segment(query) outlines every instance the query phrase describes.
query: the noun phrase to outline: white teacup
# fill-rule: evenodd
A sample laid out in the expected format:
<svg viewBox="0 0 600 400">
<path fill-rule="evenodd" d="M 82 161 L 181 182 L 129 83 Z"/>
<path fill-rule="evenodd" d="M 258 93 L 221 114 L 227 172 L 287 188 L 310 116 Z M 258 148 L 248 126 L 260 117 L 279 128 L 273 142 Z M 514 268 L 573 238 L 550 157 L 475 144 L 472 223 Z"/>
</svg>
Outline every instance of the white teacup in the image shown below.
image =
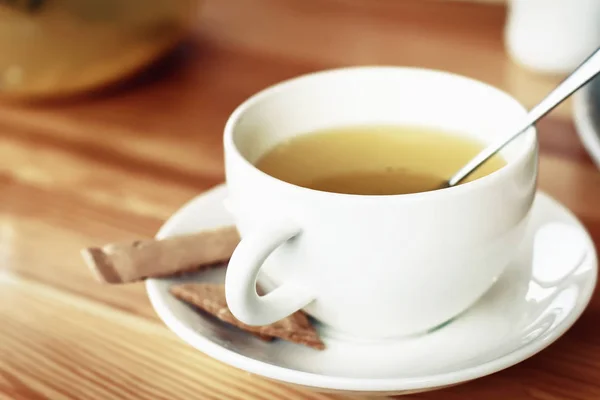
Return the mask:
<svg viewBox="0 0 600 400">
<path fill-rule="evenodd" d="M 330 193 L 308 189 L 283 182 L 260 171 L 252 165 L 265 152 L 290 136 L 333 126 L 376 124 L 422 125 L 445 128 L 489 142 L 496 136 L 510 131 L 526 111 L 518 102 L 505 93 L 483 83 L 445 72 L 401 67 L 354 67 L 311 74 L 278 84 L 253 96 L 236 109 L 226 125 L 224 140 L 229 204 L 242 238 L 230 261 L 226 277 L 226 298 L 232 313 L 242 322 L 252 325 L 270 324 L 302 308 L 331 329 L 359 338 L 378 339 L 422 332 L 448 321 L 474 304 L 493 284 L 516 253 L 535 194 L 537 171 L 537 142 L 534 128 L 501 151 L 508 165 L 490 175 L 449 189 L 405 195 L 369 196 Z M 275 289 L 261 297 L 256 292 L 257 277 L 262 284 Z"/>
</svg>

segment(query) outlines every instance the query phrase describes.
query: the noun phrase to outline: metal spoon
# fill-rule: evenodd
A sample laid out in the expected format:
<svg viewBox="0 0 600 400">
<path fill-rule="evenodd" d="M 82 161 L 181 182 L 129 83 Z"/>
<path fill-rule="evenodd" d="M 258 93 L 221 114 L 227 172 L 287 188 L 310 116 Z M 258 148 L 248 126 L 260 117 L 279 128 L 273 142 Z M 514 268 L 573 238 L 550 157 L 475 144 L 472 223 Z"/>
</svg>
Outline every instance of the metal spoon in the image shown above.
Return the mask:
<svg viewBox="0 0 600 400">
<path fill-rule="evenodd" d="M 459 170 L 447 181 L 440 188 L 445 188 L 454 186 L 467 177 L 486 161 L 514 139 L 527 130 L 549 112 L 597 75 L 600 71 L 600 49 L 598 49 L 584 61 L 563 81 L 526 115 L 523 121 L 519 124 L 519 128 L 508 135 L 501 137 L 483 150 L 464 166 Z"/>
</svg>

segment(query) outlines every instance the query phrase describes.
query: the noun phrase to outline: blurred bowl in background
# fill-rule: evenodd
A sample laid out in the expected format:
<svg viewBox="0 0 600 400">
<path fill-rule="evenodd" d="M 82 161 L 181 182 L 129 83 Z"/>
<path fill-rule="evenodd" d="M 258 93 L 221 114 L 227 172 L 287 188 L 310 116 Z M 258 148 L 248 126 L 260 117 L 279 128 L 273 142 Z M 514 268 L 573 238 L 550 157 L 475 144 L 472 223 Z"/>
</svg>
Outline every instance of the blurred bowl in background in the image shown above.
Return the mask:
<svg viewBox="0 0 600 400">
<path fill-rule="evenodd" d="M 197 16 L 200 0 L 12 0 L 0 2 L 0 98 L 41 98 L 69 95 L 108 85 L 130 75 L 146 66 L 175 46 L 189 31 L 191 25 Z"/>
<path fill-rule="evenodd" d="M 511 58 L 519 64 L 537 72 L 552 74 L 566 74 L 571 72 L 590 54 L 600 46 L 600 1 L 596 0 L 511 0 L 507 3 L 508 11 L 504 34 L 507 51 Z"/>
<path fill-rule="evenodd" d="M 578 133 L 584 146 L 598 167 L 600 169 L 600 78 L 595 78 L 574 95 L 574 122 Z"/>
</svg>

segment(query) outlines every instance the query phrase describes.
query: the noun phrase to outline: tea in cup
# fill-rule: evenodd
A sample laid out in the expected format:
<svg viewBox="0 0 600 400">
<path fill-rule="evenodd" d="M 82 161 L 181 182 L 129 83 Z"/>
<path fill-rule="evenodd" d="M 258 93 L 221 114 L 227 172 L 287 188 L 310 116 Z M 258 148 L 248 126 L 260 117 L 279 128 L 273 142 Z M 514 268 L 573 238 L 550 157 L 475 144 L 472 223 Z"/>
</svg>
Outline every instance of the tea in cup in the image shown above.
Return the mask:
<svg viewBox="0 0 600 400">
<path fill-rule="evenodd" d="M 357 338 L 380 339 L 424 332 L 442 324 L 464 312 L 489 290 L 518 251 L 535 194 L 537 174 L 537 143 L 534 127 L 510 144 L 461 185 L 439 190 L 439 185 L 500 134 L 506 133 L 527 112 L 515 99 L 492 86 L 464 77 L 440 71 L 398 67 L 353 67 L 315 73 L 283 82 L 254 95 L 235 110 L 226 125 L 224 139 L 226 174 L 230 208 L 242 239 L 229 262 L 226 278 L 226 295 L 229 308 L 240 321 L 250 325 L 266 325 L 302 309 L 329 328 Z M 256 281 L 269 292 L 261 297 L 256 290 Z"/>
</svg>

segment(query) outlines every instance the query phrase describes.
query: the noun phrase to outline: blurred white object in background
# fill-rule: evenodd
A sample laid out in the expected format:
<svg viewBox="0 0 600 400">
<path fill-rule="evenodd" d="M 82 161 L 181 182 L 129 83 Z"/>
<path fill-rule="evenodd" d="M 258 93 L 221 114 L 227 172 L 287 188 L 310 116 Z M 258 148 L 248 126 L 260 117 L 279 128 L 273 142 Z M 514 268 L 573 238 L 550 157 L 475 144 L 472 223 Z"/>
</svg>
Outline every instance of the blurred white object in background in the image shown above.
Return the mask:
<svg viewBox="0 0 600 400">
<path fill-rule="evenodd" d="M 590 83 L 574 96 L 573 111 L 573 118 L 577 132 L 583 145 L 600 170 L 600 78 L 595 78 Z"/>
<path fill-rule="evenodd" d="M 540 72 L 562 74 L 570 72 L 600 45 L 600 0 L 509 0 L 508 5 L 508 13 L 505 34 L 506 47 L 511 57 L 517 62 L 529 68 Z"/>
</svg>

